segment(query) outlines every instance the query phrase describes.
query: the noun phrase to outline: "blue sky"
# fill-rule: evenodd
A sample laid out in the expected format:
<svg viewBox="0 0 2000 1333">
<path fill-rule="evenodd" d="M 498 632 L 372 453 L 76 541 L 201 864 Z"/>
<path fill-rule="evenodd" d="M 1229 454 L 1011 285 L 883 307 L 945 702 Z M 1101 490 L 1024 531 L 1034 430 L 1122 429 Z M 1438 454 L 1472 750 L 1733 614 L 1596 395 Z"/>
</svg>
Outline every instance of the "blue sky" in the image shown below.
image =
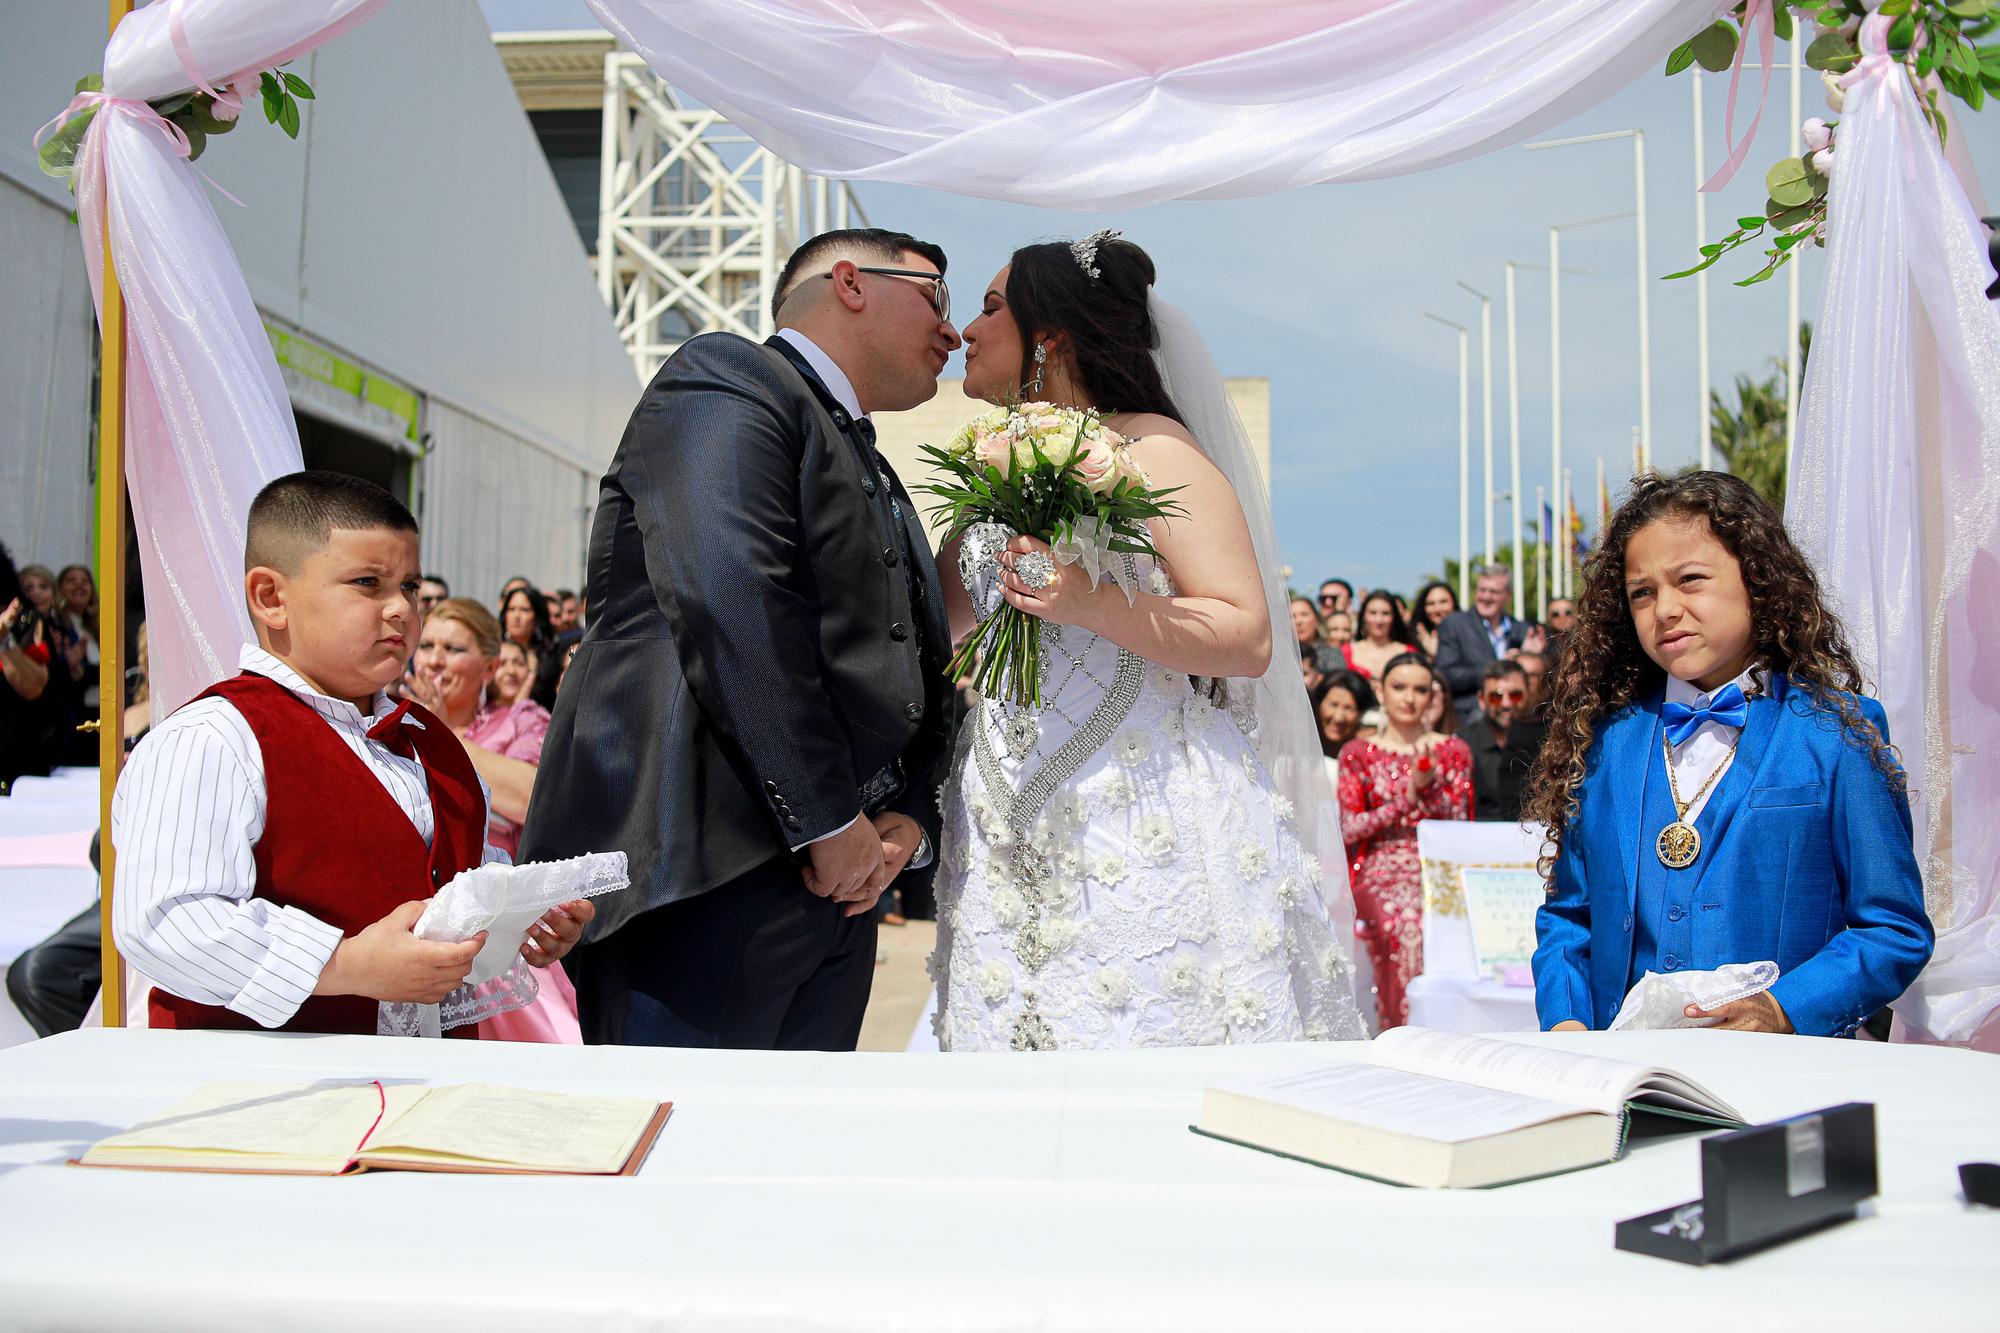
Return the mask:
<svg viewBox="0 0 2000 1333">
<path fill-rule="evenodd" d="M 1619 141 L 1541 152 L 1511 148 L 1453 167 L 1384 181 L 1316 187 L 1261 199 L 1171 204 L 1124 213 L 1070 213 L 1004 205 L 915 188 L 868 184 L 857 191 L 871 221 L 928 237 L 947 248 L 959 292 L 977 292 L 1017 244 L 1116 226 L 1154 255 L 1161 294 L 1185 307 L 1203 328 L 1225 373 L 1271 378 L 1273 501 L 1282 548 L 1300 586 L 1330 575 L 1410 590 L 1457 550 L 1457 354 L 1455 333 L 1422 317 L 1425 308 L 1472 327 L 1473 549 L 1481 548 L 1478 302 L 1453 284 L 1460 279 L 1495 297 L 1495 490 L 1507 485 L 1503 263 L 1546 263 L 1549 225 L 1633 207 L 1632 145 Z M 1634 225 L 1629 219 L 1563 233 L 1562 262 L 1591 272 L 1563 278 L 1564 456 L 1586 515 L 1600 456 L 1615 494 L 1631 468 L 1631 431 L 1639 417 Z M 1686 267 L 1696 253 L 1690 77 L 1651 75 L 1545 138 L 1639 128 L 1646 132 L 1650 268 L 1657 276 Z M 1697 461 L 1700 439 L 1693 280 L 1651 284 L 1654 464 L 1667 469 Z M 1726 392 L 1736 373 L 1765 374 L 1786 343 L 1786 285 L 1782 275 L 1752 289 L 1730 285 L 1756 269 L 1748 257 L 1710 270 L 1711 379 Z M 1549 484 L 1550 370 L 1547 273 L 1523 270 L 1518 279 L 1524 524 L 1536 484 Z M 1759 136 L 1736 180 L 1708 203 L 1709 240 L 1763 203 L 1763 168 L 1797 146 L 1787 119 L 1787 74 L 1776 72 Z M 596 26 L 578 0 L 481 0 L 495 29 Z M 2000 180 L 2000 134 L 1990 116 L 1967 116 L 1966 139 L 1983 181 Z M 1709 164 L 1721 160 L 1726 77 L 1703 80 Z M 1818 300 L 1821 252 L 1803 260 L 1802 311 L 1811 320 Z M 1818 74 L 1805 70 L 1802 115 L 1826 115 Z M 1508 507 L 1494 504 L 1496 542 L 1506 543 Z"/>
</svg>

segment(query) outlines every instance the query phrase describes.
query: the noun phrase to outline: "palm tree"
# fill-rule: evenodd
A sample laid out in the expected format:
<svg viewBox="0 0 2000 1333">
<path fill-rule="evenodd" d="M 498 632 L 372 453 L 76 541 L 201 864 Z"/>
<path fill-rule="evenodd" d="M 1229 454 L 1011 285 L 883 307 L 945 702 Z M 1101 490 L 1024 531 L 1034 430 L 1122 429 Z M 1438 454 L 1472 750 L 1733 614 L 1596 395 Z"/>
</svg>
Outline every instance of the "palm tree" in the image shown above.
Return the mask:
<svg viewBox="0 0 2000 1333">
<path fill-rule="evenodd" d="M 1778 509 L 1783 509 L 1786 489 L 1786 402 L 1782 360 L 1773 357 L 1773 374 L 1761 380 L 1739 373 L 1734 380 L 1736 403 L 1732 408 L 1718 392 L 1711 392 L 1710 419 L 1711 441 L 1722 457 L 1726 470 L 1748 482 Z M 1810 349 L 1811 325 L 1803 323 L 1800 333 L 1801 376 Z"/>
</svg>

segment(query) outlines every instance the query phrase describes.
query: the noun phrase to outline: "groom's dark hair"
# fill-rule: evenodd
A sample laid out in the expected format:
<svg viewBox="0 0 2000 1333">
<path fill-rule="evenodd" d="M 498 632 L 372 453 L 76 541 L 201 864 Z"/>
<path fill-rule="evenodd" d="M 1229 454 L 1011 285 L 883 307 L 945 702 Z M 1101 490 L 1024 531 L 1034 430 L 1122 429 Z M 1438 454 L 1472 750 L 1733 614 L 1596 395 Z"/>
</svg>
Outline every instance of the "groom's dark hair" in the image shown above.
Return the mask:
<svg viewBox="0 0 2000 1333">
<path fill-rule="evenodd" d="M 947 266 L 946 255 L 941 248 L 905 233 L 876 228 L 830 230 L 811 238 L 794 251 L 779 274 L 771 298 L 771 311 L 775 322 L 782 307 L 803 281 L 838 259 L 863 256 L 892 266 L 906 254 L 916 254 L 931 262 L 942 276 Z"/>
<path fill-rule="evenodd" d="M 1067 335 L 1077 377 L 1089 403 L 1105 413 L 1154 413 L 1183 421 L 1166 388 L 1153 354 L 1160 342 L 1147 299 L 1156 276 L 1152 259 L 1140 246 L 1116 237 L 1099 239 L 1090 271 L 1081 262 L 1069 241 L 1033 243 L 1013 252 L 1005 299 L 1031 357 L 1034 342 L 1057 332 Z M 1031 397 L 1028 379 L 1035 369 L 1032 360 L 1023 357 L 1021 396 Z"/>
</svg>

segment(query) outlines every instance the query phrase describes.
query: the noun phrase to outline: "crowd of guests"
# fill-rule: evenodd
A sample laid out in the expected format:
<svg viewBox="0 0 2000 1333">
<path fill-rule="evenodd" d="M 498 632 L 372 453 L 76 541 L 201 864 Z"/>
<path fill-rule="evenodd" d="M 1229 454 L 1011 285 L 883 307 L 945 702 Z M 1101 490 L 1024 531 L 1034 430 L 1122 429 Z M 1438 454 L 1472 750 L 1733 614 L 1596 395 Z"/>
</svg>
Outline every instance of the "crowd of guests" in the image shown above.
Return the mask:
<svg viewBox="0 0 2000 1333">
<path fill-rule="evenodd" d="M 98 592 L 89 566 L 69 563 L 58 572 L 38 563 L 17 567 L 6 547 L 0 545 L 0 790 L 25 773 L 45 773 L 61 764 L 95 764 L 96 739 L 85 726 L 99 715 Z"/>
<path fill-rule="evenodd" d="M 1387 1026 L 1407 1021 L 1406 984 L 1422 971 L 1422 888 L 1415 827 L 1425 819 L 1519 821 L 1526 782 L 1544 738 L 1545 684 L 1552 658 L 1575 614 L 1566 598 L 1550 604 L 1548 626 L 1513 620 L 1511 573 L 1504 565 L 1479 570 L 1473 607 L 1462 609 L 1450 584 L 1430 581 L 1408 600 L 1388 588 L 1357 593 L 1347 580 L 1333 577 L 1318 586 L 1317 600 L 1298 596 L 1290 606 L 1302 676 L 1318 721 L 1330 788 L 1338 805 L 1361 938 L 1375 975 L 1381 1021 Z"/>
</svg>

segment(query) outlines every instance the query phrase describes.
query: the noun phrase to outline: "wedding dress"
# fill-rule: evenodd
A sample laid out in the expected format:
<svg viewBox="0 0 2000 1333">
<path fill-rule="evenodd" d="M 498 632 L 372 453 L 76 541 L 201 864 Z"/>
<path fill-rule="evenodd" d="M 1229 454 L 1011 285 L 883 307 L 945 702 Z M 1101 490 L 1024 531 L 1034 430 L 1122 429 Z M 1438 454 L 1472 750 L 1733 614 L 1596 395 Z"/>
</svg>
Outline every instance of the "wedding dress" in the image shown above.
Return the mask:
<svg viewBox="0 0 2000 1333">
<path fill-rule="evenodd" d="M 1038 713 L 988 698 L 967 717 L 943 795 L 938 944 L 929 966 L 939 989 L 935 1027 L 943 1050 L 1031 1050 L 1363 1037 L 1349 948 L 1352 915 L 1336 821 L 1296 662 L 1277 662 L 1263 679 L 1195 681 L 1074 626 L 1043 625 L 1044 702 Z M 1180 314 L 1155 302 L 1170 393 L 1205 451 L 1237 488 L 1265 577 L 1276 645 L 1290 640 L 1264 491 L 1212 363 Z M 1000 602 L 997 555 L 1011 533 L 984 524 L 964 536 L 957 570 L 982 618 Z M 1116 555 L 1123 567 L 1106 573 L 1159 596 L 1173 593 L 1171 570 L 1143 556 Z"/>
</svg>

